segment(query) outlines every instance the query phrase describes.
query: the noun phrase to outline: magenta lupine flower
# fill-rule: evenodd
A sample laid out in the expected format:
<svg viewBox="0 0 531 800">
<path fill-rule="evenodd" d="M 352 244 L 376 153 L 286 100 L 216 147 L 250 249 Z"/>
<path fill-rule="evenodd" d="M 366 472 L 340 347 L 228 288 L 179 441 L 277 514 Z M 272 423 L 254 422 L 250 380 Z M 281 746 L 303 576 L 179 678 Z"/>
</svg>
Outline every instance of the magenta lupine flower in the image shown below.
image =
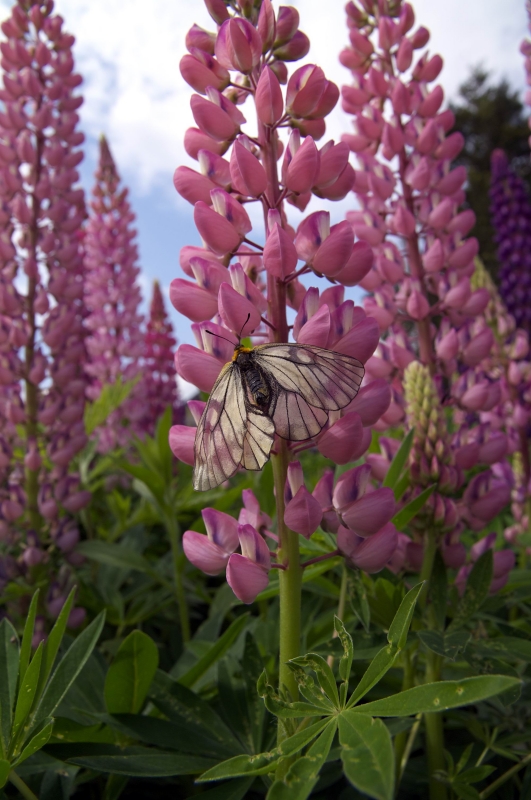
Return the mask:
<svg viewBox="0 0 531 800">
<path fill-rule="evenodd" d="M 517 326 L 531 333 L 531 202 L 522 179 L 518 177 L 510 167 L 506 155 L 500 150 L 495 150 L 491 156 L 491 172 L 490 207 L 492 223 L 495 233 L 499 266 L 499 284 L 500 294 L 509 312 L 514 318 Z"/>
<path fill-rule="evenodd" d="M 493 298 L 489 288 L 474 281 L 478 240 L 467 236 L 476 222 L 472 211 L 459 211 L 464 198 L 465 169 L 450 165 L 465 144 L 461 133 L 451 131 L 455 118 L 450 110 L 441 111 L 444 96 L 440 85 L 433 85 L 443 67 L 440 55 L 419 54 L 429 41 L 429 31 L 415 27 L 414 11 L 409 3 L 350 2 L 347 6 L 350 46 L 341 53 L 340 60 L 351 71 L 352 83 L 342 89 L 343 110 L 352 115 L 354 131 L 342 137 L 357 159 L 353 189 L 359 208 L 346 214 L 356 236 L 373 250 L 373 264 L 360 283 L 371 295 L 363 301 L 367 317 L 375 320 L 380 333 L 388 332 L 366 363 L 366 380 L 386 380 L 391 392 L 391 403 L 374 425 L 380 431 L 403 424 L 416 428 L 416 437 L 411 456 L 411 487 L 404 500 L 435 482 L 437 488 L 423 512 L 435 527 L 444 558 L 457 564 L 462 555 L 459 539 L 464 523 L 473 524 L 463 505 L 455 503 L 467 482 L 463 470 L 500 461 L 510 451 L 513 422 L 500 423 L 494 411 L 508 396 L 499 380 L 505 355 L 493 369 L 493 354 L 501 352 L 487 312 Z M 421 569 L 424 538 L 419 528 L 419 541 L 400 541 L 393 568 Z M 381 439 L 381 452 L 367 457 L 375 478 L 384 478 L 391 456 L 385 439 Z M 496 504 L 479 503 L 484 526 L 508 500 L 508 488 L 496 485 Z M 442 403 L 451 410 L 455 434 L 449 438 Z M 420 374 L 429 391 L 421 390 L 411 370 Z M 483 483 L 495 480 L 488 471 L 479 476 Z M 514 323 L 507 342 L 515 342 Z"/>
<path fill-rule="evenodd" d="M 2 220 L 0 239 L 0 353 L 2 440 L 0 444 L 0 465 L 2 481 L 0 517 L 13 529 L 24 524 L 29 531 L 22 562 L 28 569 L 43 558 L 48 535 L 56 536 L 69 511 L 74 513 L 87 503 L 91 495 L 80 490 L 78 476 L 69 473 L 72 460 L 86 443 L 83 415 L 86 382 L 82 366 L 86 362 L 83 293 L 84 271 L 81 226 L 85 217 L 84 197 L 76 167 L 82 159 L 83 134 L 76 130 L 82 98 L 75 93 L 82 80 L 75 72 L 71 49 L 75 39 L 63 30 L 63 18 L 52 14 L 53 3 L 48 0 L 38 6 L 19 1 L 1 27 L 6 40 L 2 44 L 3 87 L 0 91 L 0 213 Z M 15 436 L 14 425 L 19 425 L 26 439 L 19 444 L 25 455 L 23 464 L 17 462 L 11 449 Z M 48 472 L 43 464 L 45 452 L 51 466 Z"/>
<path fill-rule="evenodd" d="M 296 310 L 293 337 L 296 343 L 317 345 L 368 362 L 381 338 L 378 321 L 345 297 L 344 286 L 353 286 L 369 274 L 374 260 L 370 244 L 356 239 L 350 222 L 331 223 L 329 212 L 317 211 L 304 217 L 295 232 L 287 222 L 284 200 L 303 212 L 312 195 L 337 200 L 345 197 L 355 181 L 347 145 L 331 141 L 318 145 L 326 130 L 325 117 L 338 102 L 339 90 L 316 65 L 308 64 L 288 74 L 286 62 L 300 60 L 308 51 L 309 41 L 299 29 L 299 12 L 288 6 L 275 11 L 269 0 L 263 0 L 259 9 L 242 12 L 209 2 L 206 6 L 219 27 L 217 34 L 192 29 L 186 39 L 189 52 L 181 61 L 181 73 L 196 93 L 190 101 L 196 125 L 185 136 L 185 150 L 198 164 L 197 168 L 178 166 L 173 179 L 178 193 L 194 205 L 194 218 L 203 247 L 187 246 L 181 250 L 180 264 L 186 276 L 172 281 L 169 298 L 176 309 L 190 319 L 197 344 L 182 344 L 176 354 L 177 373 L 203 391 L 210 392 L 223 366 L 232 359 L 238 335 L 252 337 L 253 344 L 289 341 L 286 305 Z M 277 486 L 278 535 L 270 532 L 271 521 L 261 512 L 255 497 L 245 493 L 235 541 L 234 522 L 226 523 L 230 536 L 207 527 L 208 536 L 188 531 L 182 540 L 189 560 L 208 573 L 218 572 L 226 565 L 228 583 L 243 602 L 250 603 L 267 584 L 269 568 L 292 569 L 285 558 L 286 535 L 310 538 L 320 525 L 336 532 L 341 522 L 332 503 L 333 486 L 320 481 L 311 493 L 296 454 L 311 446 L 341 465 L 360 458 L 372 442 L 370 428 L 387 410 L 392 399 L 387 381 L 372 379 L 348 408 L 330 414 L 321 434 L 308 441 L 283 444 L 280 439 L 273 445 L 273 460 L 281 448 L 287 448 L 281 487 Z M 370 537 L 382 530 L 389 555 L 379 564 L 365 546 L 350 563 L 375 571 L 382 568 L 396 546 L 396 532 L 385 530 L 395 508 L 384 489 L 351 502 L 344 525 L 352 524 L 352 536 Z M 170 445 L 175 455 L 190 465 L 194 460 L 194 428 L 178 425 L 171 428 Z M 249 203 L 260 203 L 264 214 L 265 235 L 253 234 Z M 205 405 L 194 400 L 188 404 L 196 423 Z M 314 274 L 315 285 L 308 289 L 298 279 L 302 273 Z M 246 120 L 258 117 L 258 135 L 246 130 Z M 267 546 L 265 537 L 280 544 L 278 554 Z M 282 126 L 291 129 L 282 142 Z"/>
<path fill-rule="evenodd" d="M 87 391 L 88 397 L 93 400 L 99 396 L 104 385 L 113 383 L 120 379 L 124 382 L 140 378 L 140 362 L 144 348 L 144 336 L 141 326 L 143 321 L 139 311 L 141 294 L 138 282 L 139 269 L 137 262 L 136 229 L 132 226 L 135 218 L 127 198 L 128 190 L 120 187 L 120 179 L 106 139 L 101 136 L 99 161 L 91 201 L 91 209 L 85 235 L 86 267 L 85 300 L 88 312 L 86 325 L 90 332 L 86 342 L 89 358 L 85 368 L 90 381 Z M 144 388 L 139 380 L 126 400 L 107 420 L 104 427 L 97 431 L 100 450 L 106 451 L 117 445 L 125 446 L 133 434 L 142 434 L 143 396 Z"/>
<path fill-rule="evenodd" d="M 175 422 L 180 415 L 178 407 L 178 398 L 174 360 L 174 349 L 176 345 L 176 340 L 173 334 L 173 327 L 169 319 L 164 305 L 164 301 L 159 282 L 155 280 L 153 284 L 153 290 L 148 321 L 146 326 L 142 381 L 144 394 L 143 400 L 145 411 L 142 423 L 146 432 L 153 434 L 155 423 L 169 406 L 172 410 L 172 417 Z"/>
</svg>

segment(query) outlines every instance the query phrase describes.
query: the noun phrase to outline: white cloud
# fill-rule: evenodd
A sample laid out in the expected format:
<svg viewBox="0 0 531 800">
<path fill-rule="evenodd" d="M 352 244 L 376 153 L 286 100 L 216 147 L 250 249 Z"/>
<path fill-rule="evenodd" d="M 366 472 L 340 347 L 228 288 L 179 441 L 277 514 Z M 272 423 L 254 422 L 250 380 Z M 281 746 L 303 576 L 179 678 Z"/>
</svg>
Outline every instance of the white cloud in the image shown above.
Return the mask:
<svg viewBox="0 0 531 800">
<path fill-rule="evenodd" d="M 108 136 L 121 171 L 135 193 L 144 195 L 156 188 L 166 189 L 168 201 L 177 202 L 170 178 L 176 165 L 187 160 L 182 143 L 184 131 L 193 123 L 189 107 L 190 89 L 181 78 L 178 66 L 183 53 L 186 32 L 194 21 L 206 28 L 214 28 L 203 3 L 184 0 L 114 0 L 56 0 L 56 9 L 65 19 L 67 29 L 77 36 L 75 51 L 78 70 L 83 74 L 85 102 L 81 112 L 85 130 L 93 139 L 103 132 Z M 446 0 L 442 3 L 431 0 L 414 0 L 417 22 L 432 30 L 431 50 L 442 54 L 446 61 L 441 82 L 452 97 L 472 65 L 479 63 L 492 70 L 495 77 L 506 76 L 515 87 L 523 89 L 524 79 L 522 58 L 518 51 L 518 44 L 527 32 L 524 0 Z M 325 5 L 321 0 L 290 0 L 299 7 L 302 29 L 309 35 L 313 45 L 308 58 L 324 68 L 329 78 L 340 84 L 348 81 L 348 72 L 337 62 L 338 53 L 348 40 L 343 2 L 332 0 Z M 339 108 L 329 118 L 329 134 L 337 138 L 350 124 Z M 0 16 L 6 16 L 10 5 L 4 0 L 0 0 Z"/>
</svg>

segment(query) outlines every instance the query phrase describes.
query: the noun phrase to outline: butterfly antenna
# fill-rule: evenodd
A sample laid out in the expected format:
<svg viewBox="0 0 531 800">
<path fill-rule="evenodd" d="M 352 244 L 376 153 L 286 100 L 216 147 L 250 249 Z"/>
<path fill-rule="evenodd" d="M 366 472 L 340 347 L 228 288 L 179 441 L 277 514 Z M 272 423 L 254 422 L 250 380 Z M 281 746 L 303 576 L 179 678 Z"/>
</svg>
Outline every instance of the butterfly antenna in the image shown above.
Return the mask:
<svg viewBox="0 0 531 800">
<path fill-rule="evenodd" d="M 213 336 L 223 339 L 228 342 L 233 346 L 234 346 L 234 342 L 233 342 L 225 337 L 222 336 L 218 334 L 205 329 L 205 333 L 207 333 Z"/>
<path fill-rule="evenodd" d="M 250 318 L 250 312 L 249 312 L 245 321 L 244 324 L 243 324 L 238 337 L 241 342 L 241 337 L 242 333 Z"/>
</svg>

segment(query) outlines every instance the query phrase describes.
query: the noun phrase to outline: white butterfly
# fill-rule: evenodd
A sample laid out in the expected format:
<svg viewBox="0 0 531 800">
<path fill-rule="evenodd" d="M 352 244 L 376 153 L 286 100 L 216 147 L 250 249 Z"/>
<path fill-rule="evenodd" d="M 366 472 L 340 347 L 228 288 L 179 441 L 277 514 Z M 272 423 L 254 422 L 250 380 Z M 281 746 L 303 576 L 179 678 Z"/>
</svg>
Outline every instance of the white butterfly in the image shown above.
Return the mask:
<svg viewBox="0 0 531 800">
<path fill-rule="evenodd" d="M 345 408 L 357 395 L 364 373 L 364 367 L 357 359 L 316 346 L 272 343 L 251 348 L 236 346 L 232 360 L 224 366 L 212 390 L 197 429 L 194 446 L 195 456 L 193 484 L 195 490 L 203 491 L 214 488 L 233 475 L 241 467 L 250 470 L 261 470 L 269 459 L 275 433 L 286 440 L 301 441 L 315 437 L 327 423 L 329 412 Z"/>
</svg>

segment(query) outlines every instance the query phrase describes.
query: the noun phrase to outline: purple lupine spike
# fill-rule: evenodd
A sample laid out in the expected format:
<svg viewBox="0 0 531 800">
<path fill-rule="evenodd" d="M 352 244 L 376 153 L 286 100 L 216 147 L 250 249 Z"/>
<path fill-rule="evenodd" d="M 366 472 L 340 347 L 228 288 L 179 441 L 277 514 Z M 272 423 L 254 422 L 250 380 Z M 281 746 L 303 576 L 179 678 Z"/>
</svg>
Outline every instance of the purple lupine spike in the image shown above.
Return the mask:
<svg viewBox="0 0 531 800">
<path fill-rule="evenodd" d="M 136 230 L 133 226 L 134 216 L 127 198 L 128 190 L 120 186 L 120 179 L 107 140 L 102 136 L 100 140 L 100 153 L 85 239 L 86 259 L 86 280 L 85 297 L 88 313 L 86 324 L 90 332 L 87 342 L 89 358 L 85 372 L 91 381 L 87 393 L 92 400 L 98 398 L 104 385 L 114 383 L 119 379 L 125 382 L 139 379 L 144 346 L 139 309 L 141 294 L 138 282 L 139 269 L 137 262 Z M 143 386 L 139 380 L 123 404 L 109 416 L 103 429 L 98 432 L 100 450 L 106 451 L 117 445 L 125 446 L 133 434 L 143 433 L 141 422 L 143 411 Z"/>
<path fill-rule="evenodd" d="M 90 499 L 90 495 L 79 496 L 76 476 L 65 492 L 58 491 L 70 471 L 73 458 L 86 444 L 83 416 L 86 380 L 82 369 L 86 360 L 83 291 L 84 272 L 82 223 L 86 215 L 83 190 L 78 185 L 83 135 L 77 128 L 82 97 L 75 93 L 82 80 L 74 71 L 72 48 L 74 38 L 63 30 L 63 18 L 53 14 L 53 3 L 49 0 L 37 6 L 18 1 L 1 29 L 6 39 L 2 44 L 3 86 L 0 91 L 2 109 L 0 119 L 0 375 L 2 385 L 0 403 L 2 438 L 0 465 L 2 485 L 2 516 L 13 524 L 39 531 L 39 541 L 46 543 L 46 525 L 65 513 L 69 504 L 78 509 Z M 15 425 L 24 431 L 24 441 L 19 442 L 19 452 L 25 452 L 23 467 L 11 447 L 16 438 Z M 28 567 L 35 563 L 37 546 L 28 544 L 24 561 Z M 70 488 L 77 498 L 72 503 Z"/>
<path fill-rule="evenodd" d="M 172 407 L 172 419 L 176 422 L 180 417 L 174 360 L 174 351 L 176 340 L 173 334 L 173 327 L 166 312 L 163 296 L 159 282 L 155 280 L 153 284 L 153 291 L 145 334 L 144 367 L 144 372 L 142 380 L 144 393 L 144 404 L 146 411 L 142 421 L 143 426 L 148 433 L 152 433 L 157 420 L 164 412 L 167 407 Z"/>
<path fill-rule="evenodd" d="M 504 152 L 498 149 L 491 154 L 491 171 L 490 208 L 499 264 L 499 280 L 500 294 L 508 310 L 513 316 L 518 327 L 531 333 L 531 201 L 524 183 L 513 171 Z"/>
</svg>

